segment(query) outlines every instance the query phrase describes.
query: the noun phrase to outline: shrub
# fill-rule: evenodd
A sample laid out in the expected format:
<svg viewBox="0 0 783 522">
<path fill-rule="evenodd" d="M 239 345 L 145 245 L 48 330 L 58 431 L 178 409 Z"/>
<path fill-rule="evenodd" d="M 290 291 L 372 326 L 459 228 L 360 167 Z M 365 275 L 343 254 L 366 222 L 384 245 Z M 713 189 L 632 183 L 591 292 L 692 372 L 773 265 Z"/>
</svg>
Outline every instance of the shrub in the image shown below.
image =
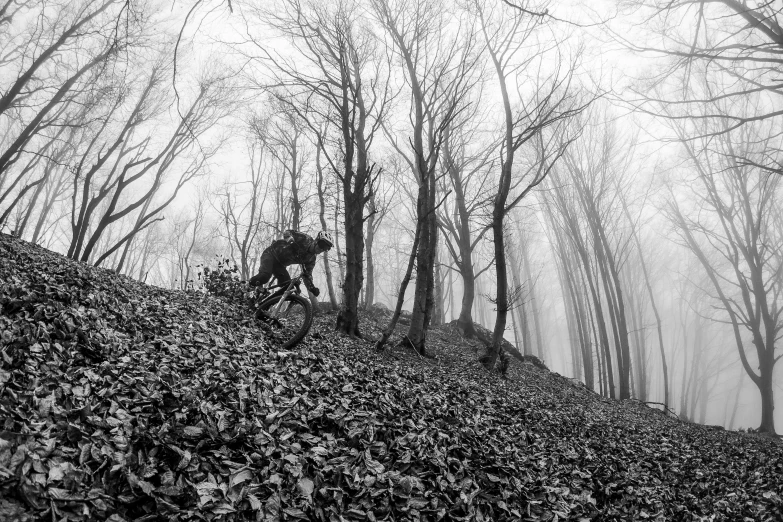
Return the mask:
<svg viewBox="0 0 783 522">
<path fill-rule="evenodd" d="M 247 283 L 241 280 L 239 276 L 239 268 L 228 259 L 219 257 L 216 268 L 211 269 L 208 265 L 198 265 L 201 269 L 197 274 L 199 282 L 199 288 L 211 295 L 220 296 L 239 301 L 244 300 L 249 289 Z"/>
</svg>

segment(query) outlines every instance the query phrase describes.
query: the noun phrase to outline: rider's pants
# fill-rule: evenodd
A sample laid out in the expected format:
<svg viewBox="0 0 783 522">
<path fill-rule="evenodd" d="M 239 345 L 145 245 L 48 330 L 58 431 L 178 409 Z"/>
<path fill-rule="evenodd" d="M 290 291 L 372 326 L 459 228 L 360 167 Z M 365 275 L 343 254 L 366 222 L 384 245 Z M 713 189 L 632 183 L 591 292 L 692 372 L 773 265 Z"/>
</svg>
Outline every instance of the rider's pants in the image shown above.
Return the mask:
<svg viewBox="0 0 783 522">
<path fill-rule="evenodd" d="M 275 256 L 270 252 L 264 251 L 259 260 L 260 264 L 258 274 L 250 278 L 249 282 L 252 286 L 265 284 L 274 276 L 277 280 L 278 284 L 287 284 L 291 279 L 290 275 L 283 264 L 279 262 Z"/>
</svg>

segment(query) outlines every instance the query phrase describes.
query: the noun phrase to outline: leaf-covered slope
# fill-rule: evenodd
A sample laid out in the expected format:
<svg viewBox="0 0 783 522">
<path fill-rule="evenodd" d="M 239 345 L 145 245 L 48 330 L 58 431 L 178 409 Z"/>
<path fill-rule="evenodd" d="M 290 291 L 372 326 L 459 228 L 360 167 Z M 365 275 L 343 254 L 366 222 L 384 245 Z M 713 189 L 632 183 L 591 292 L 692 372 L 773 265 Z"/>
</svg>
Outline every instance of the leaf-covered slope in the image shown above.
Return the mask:
<svg viewBox="0 0 783 522">
<path fill-rule="evenodd" d="M 314 336 L 292 352 L 269 345 L 241 306 L 211 297 L 156 289 L 72 261 L 0 234 L 0 423 L 0 519 L 223 520 L 628 520 L 635 519 L 696 520 L 713 515 L 723 520 L 780 520 L 783 516 L 780 481 L 783 465 L 779 441 L 686 425 L 640 405 L 609 402 L 557 375 L 514 361 L 507 379 L 485 374 L 476 363 L 475 348 L 447 328 L 432 332 L 428 341 L 437 358 L 424 360 L 399 348 L 378 356 L 366 344 L 332 335 L 329 316 L 318 319 Z"/>
</svg>

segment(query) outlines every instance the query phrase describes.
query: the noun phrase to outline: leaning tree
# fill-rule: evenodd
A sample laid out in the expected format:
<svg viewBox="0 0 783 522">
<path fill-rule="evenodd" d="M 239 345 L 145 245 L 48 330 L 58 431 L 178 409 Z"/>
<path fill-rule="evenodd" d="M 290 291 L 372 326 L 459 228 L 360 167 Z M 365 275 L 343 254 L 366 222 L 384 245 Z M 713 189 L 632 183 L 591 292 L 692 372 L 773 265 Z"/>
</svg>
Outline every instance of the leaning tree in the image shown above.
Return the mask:
<svg viewBox="0 0 783 522">
<path fill-rule="evenodd" d="M 783 265 L 783 234 L 780 227 L 781 203 L 781 177 L 763 167 L 779 140 L 780 129 L 773 119 L 745 126 L 732 133 L 725 132 L 732 124 L 730 118 L 716 124 L 711 120 L 701 120 L 695 133 L 706 136 L 700 139 L 688 138 L 694 133 L 679 126 L 674 126 L 689 163 L 688 180 L 671 189 L 668 201 L 668 212 L 683 242 L 698 260 L 710 281 L 712 296 L 721 315 L 714 320 L 728 321 L 732 328 L 736 345 L 743 368 L 759 390 L 761 402 L 760 432 L 775 433 L 774 416 L 773 374 L 775 365 L 783 355 L 776 355 L 776 347 L 783 328 L 783 281 L 780 276 Z M 753 112 L 753 100 L 747 100 L 745 110 Z M 721 110 L 720 104 L 713 104 L 709 110 Z"/>
</svg>

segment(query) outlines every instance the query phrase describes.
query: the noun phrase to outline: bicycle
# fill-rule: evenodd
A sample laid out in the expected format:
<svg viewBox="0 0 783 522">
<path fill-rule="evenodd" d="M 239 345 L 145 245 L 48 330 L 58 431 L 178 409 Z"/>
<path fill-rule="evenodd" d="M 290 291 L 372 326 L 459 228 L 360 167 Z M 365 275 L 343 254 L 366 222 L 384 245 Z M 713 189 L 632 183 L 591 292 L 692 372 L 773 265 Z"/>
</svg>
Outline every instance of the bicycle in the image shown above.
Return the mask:
<svg viewBox="0 0 783 522">
<path fill-rule="evenodd" d="M 309 299 L 301 295 L 300 285 L 304 282 L 307 288 L 313 288 L 312 281 L 303 272 L 286 284 L 271 285 L 268 283 L 262 286 L 259 305 L 255 313 L 255 318 L 264 322 L 269 328 L 273 336 L 283 343 L 283 348 L 289 348 L 301 342 L 310 330 L 313 320 L 313 312 L 312 305 Z"/>
</svg>

